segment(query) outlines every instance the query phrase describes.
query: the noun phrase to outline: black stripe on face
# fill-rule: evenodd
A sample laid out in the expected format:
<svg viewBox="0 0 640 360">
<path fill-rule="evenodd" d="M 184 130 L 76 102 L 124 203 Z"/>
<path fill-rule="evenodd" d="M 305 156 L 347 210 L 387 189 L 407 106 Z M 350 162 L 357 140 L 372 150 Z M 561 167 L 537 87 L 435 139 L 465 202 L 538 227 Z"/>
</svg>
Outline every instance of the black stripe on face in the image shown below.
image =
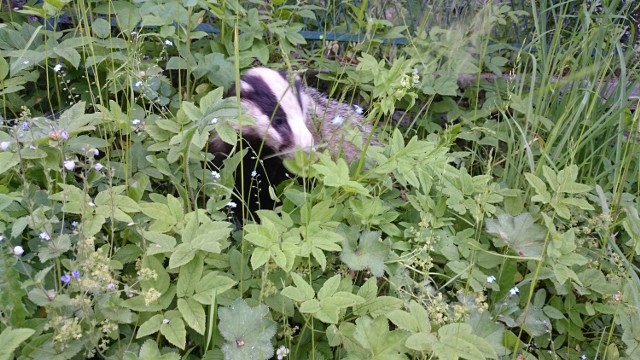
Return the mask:
<svg viewBox="0 0 640 360">
<path fill-rule="evenodd" d="M 279 104 L 279 100 L 278 96 L 282 96 L 282 94 L 274 94 L 270 87 L 261 77 L 246 75 L 242 77 L 243 81 L 251 86 L 252 90 L 248 91 L 243 91 L 240 98 L 251 102 L 264 114 L 271 119 L 271 127 L 279 133 L 282 140 L 282 144 L 280 144 L 280 149 L 273 150 L 283 150 L 291 147 L 292 132 L 288 122 L 287 116 L 285 112 Z"/>
<path fill-rule="evenodd" d="M 302 81 L 297 76 L 294 82 L 293 86 L 295 90 L 295 94 L 297 98 L 298 104 L 301 109 L 303 109 L 302 94 L 303 89 L 302 86 Z M 288 78 L 288 74 L 287 72 L 283 70 L 279 70 L 278 72 L 284 80 L 290 83 L 290 79 Z"/>
</svg>

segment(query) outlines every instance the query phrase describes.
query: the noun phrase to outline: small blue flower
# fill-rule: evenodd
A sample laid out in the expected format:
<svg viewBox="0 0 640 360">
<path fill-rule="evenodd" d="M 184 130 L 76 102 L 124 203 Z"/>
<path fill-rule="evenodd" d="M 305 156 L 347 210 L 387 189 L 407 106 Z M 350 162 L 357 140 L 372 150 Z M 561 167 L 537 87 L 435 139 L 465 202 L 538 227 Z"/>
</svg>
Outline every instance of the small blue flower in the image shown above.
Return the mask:
<svg viewBox="0 0 640 360">
<path fill-rule="evenodd" d="M 71 274 L 73 278 L 79 279 L 80 277 L 80 271 L 76 269 L 74 269 Z"/>
<path fill-rule="evenodd" d="M 29 124 L 27 122 L 23 122 L 21 125 L 22 130 L 26 131 L 29 130 Z"/>
<path fill-rule="evenodd" d="M 71 277 L 67 274 L 65 274 L 61 276 L 61 281 L 65 284 L 67 284 L 71 281 Z"/>
</svg>

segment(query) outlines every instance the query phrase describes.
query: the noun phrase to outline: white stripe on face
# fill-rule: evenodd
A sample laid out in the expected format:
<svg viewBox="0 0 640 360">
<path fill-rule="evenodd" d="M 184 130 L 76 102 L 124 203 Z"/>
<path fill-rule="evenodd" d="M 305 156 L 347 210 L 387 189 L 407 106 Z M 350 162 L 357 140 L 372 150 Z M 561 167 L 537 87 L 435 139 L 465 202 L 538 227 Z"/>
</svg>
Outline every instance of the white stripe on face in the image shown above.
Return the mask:
<svg viewBox="0 0 640 360">
<path fill-rule="evenodd" d="M 294 83 L 292 88 L 292 84 L 279 73 L 273 70 L 265 68 L 255 68 L 248 71 L 245 75 L 258 77 L 266 83 L 269 88 L 264 91 L 270 90 L 278 103 L 272 104 L 273 110 L 269 113 L 262 116 L 255 116 L 258 114 L 250 114 L 256 119 L 259 135 L 265 135 L 267 144 L 275 149 L 284 151 L 298 148 L 308 150 L 312 148 L 314 144 L 314 140 L 312 135 L 306 124 L 306 109 L 308 106 L 309 98 L 302 88 Z M 272 116 L 278 108 L 284 114 L 286 122 L 290 131 L 290 135 L 278 131 L 278 127 L 273 126 L 269 121 L 273 121 Z M 243 84 L 242 88 L 249 91 L 260 91 L 250 84 Z M 296 90 L 302 92 L 299 94 L 294 93 Z M 288 148 L 281 148 L 286 143 Z M 250 97 L 247 100 L 251 101 Z"/>
</svg>

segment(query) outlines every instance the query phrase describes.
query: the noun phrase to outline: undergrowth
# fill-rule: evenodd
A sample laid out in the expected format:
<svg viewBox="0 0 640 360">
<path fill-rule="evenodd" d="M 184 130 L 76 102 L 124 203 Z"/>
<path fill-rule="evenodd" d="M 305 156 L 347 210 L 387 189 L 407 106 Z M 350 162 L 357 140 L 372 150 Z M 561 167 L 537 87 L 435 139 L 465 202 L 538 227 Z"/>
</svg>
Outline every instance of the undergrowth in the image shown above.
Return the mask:
<svg viewBox="0 0 640 360">
<path fill-rule="evenodd" d="M 637 103 L 637 56 L 623 19 L 637 16 L 630 4 L 532 1 L 526 9 L 495 2 L 456 9 L 457 21 L 450 21 L 448 2 L 425 3 L 417 10 L 415 2 L 325 3 L 178 1 L 135 2 L 30 1 L 20 9 L 7 8 L 0 17 L 0 100 L 3 121 L 0 142 L 0 359 L 66 359 L 70 358 L 157 359 L 635 359 L 640 356 L 640 280 L 637 275 L 640 252 L 640 125 L 635 110 Z M 363 144 L 363 159 L 353 164 L 321 153 L 297 155 L 286 164 L 298 178 L 270 190 L 281 200 L 277 208 L 258 211 L 259 220 L 239 228 L 233 222 L 233 174 L 244 153 L 232 155 L 220 171 L 212 171 L 207 145 L 213 133 L 233 145 L 238 137 L 230 123 L 244 119 L 238 99 L 223 96 L 244 70 L 259 65 L 288 70 L 319 70 L 316 84 L 334 98 L 364 107 L 379 146 Z M 301 29 L 319 30 L 316 40 L 304 39 Z M 351 42 L 328 39 L 337 32 L 349 33 Z"/>
</svg>

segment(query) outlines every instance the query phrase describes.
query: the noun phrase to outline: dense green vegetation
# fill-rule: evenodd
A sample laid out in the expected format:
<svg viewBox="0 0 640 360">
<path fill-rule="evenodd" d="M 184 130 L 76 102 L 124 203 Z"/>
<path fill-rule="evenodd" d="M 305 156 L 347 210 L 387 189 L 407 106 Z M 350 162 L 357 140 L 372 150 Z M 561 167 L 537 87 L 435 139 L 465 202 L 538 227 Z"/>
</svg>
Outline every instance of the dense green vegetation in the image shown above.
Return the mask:
<svg viewBox="0 0 640 360">
<path fill-rule="evenodd" d="M 0 300 L 0 359 L 181 359 L 640 359 L 640 157 L 640 123 L 636 114 L 638 57 L 633 40 L 623 34 L 634 10 L 624 2 L 526 2 L 522 9 L 495 2 L 472 3 L 455 13 L 448 2 L 381 1 L 333 3 L 178 0 L 110 1 L 30 0 L 20 9 L 2 8 L 0 28 Z M 259 211 L 260 221 L 237 228 L 229 219 L 234 172 L 242 153 L 235 154 L 219 173 L 208 168 L 207 143 L 212 133 L 236 143 L 232 125 L 242 111 L 237 99 L 223 96 L 245 69 L 258 65 L 289 70 L 321 70 L 319 85 L 335 99 L 364 106 L 382 147 L 363 144 L 364 156 L 354 165 L 324 154 L 298 155 L 287 164 L 300 178 L 272 190 L 282 200 L 277 209 Z M 300 30 L 316 31 L 318 40 L 304 39 Z M 335 32 L 352 36 L 347 43 L 333 40 Z"/>
</svg>

